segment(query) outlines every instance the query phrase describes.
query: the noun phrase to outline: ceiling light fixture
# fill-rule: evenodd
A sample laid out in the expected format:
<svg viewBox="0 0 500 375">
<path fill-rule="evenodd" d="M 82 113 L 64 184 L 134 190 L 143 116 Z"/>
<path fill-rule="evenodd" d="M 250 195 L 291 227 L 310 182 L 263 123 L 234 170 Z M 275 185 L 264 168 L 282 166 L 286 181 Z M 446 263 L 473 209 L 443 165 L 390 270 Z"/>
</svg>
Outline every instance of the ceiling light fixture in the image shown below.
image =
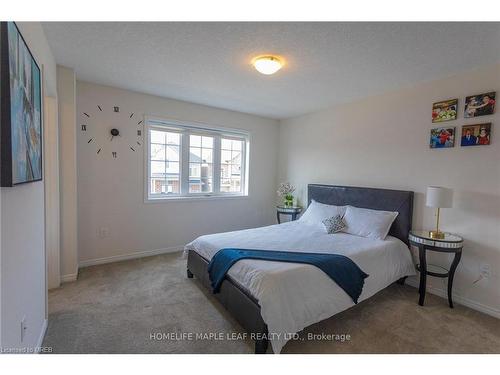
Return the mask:
<svg viewBox="0 0 500 375">
<path fill-rule="evenodd" d="M 281 69 L 283 65 L 283 63 L 278 57 L 270 55 L 260 56 L 253 59 L 252 63 L 257 71 L 265 75 L 271 75 L 275 73 Z"/>
</svg>

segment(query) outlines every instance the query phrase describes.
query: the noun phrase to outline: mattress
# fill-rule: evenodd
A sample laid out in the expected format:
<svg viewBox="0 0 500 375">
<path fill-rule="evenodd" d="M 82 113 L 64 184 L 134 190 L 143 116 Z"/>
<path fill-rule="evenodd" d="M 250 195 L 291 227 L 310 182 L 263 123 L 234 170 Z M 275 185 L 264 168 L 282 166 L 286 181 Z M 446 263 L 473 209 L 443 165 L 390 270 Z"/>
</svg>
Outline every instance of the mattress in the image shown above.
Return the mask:
<svg viewBox="0 0 500 375">
<path fill-rule="evenodd" d="M 359 302 L 363 301 L 402 277 L 416 274 L 409 248 L 399 239 L 389 236 L 384 240 L 376 240 L 343 233 L 328 234 L 321 225 L 309 224 L 299 221 L 294 221 L 282 224 L 238 231 L 201 236 L 184 247 L 186 251 L 193 250 L 209 261 L 218 250 L 230 247 L 235 248 L 340 254 L 349 257 L 368 275 Z M 296 333 L 308 326 L 330 317 L 353 306 L 353 301 L 335 282 L 319 269 L 311 265 L 246 259 L 235 264 L 228 273 L 232 280 L 256 299 L 260 305 L 262 318 L 268 327 L 269 337 L 274 353 L 279 353 L 288 340 Z"/>
</svg>

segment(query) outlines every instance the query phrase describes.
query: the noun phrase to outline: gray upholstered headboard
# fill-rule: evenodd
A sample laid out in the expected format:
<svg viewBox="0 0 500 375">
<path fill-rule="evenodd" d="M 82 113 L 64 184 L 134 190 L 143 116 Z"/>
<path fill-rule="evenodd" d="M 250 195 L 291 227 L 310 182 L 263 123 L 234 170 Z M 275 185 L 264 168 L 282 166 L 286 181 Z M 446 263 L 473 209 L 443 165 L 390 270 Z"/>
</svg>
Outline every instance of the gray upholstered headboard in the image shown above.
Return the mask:
<svg viewBox="0 0 500 375">
<path fill-rule="evenodd" d="M 373 188 L 312 184 L 308 184 L 308 206 L 313 199 L 318 202 L 326 204 L 337 205 L 351 205 L 356 207 L 399 212 L 389 232 L 390 235 L 398 238 L 408 245 L 408 235 L 412 225 L 413 205 L 413 197 L 414 193 L 411 191 L 404 191 Z"/>
</svg>

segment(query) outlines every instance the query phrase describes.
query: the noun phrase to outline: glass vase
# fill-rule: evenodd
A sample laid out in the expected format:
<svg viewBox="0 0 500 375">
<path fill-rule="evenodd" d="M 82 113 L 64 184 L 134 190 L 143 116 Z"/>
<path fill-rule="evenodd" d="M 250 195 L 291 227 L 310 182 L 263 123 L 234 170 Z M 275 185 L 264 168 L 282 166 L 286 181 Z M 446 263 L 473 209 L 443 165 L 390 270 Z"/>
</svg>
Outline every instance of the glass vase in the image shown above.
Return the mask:
<svg viewBox="0 0 500 375">
<path fill-rule="evenodd" d="M 284 201 L 284 206 L 288 208 L 293 207 L 293 195 L 286 195 Z"/>
</svg>

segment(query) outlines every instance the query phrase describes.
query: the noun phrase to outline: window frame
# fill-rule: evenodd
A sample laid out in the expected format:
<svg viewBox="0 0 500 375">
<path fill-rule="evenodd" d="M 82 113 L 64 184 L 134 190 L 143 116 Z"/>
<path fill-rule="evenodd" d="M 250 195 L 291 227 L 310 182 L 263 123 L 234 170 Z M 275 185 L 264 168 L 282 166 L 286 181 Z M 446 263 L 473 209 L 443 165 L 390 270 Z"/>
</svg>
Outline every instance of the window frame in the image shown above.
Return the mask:
<svg viewBox="0 0 500 375">
<path fill-rule="evenodd" d="M 247 158 L 248 141 L 242 143 L 241 156 L 242 154 L 241 161 L 241 173 L 240 171 L 241 179 L 241 187 L 240 192 L 227 192 L 221 193 L 225 195 L 232 194 L 239 195 L 244 194 L 246 190 L 246 186 L 247 176 L 246 177 L 247 163 L 248 163 Z M 217 180 L 218 178 L 218 188 L 220 192 L 221 175 L 220 174 L 222 165 L 220 157 L 221 157 L 221 152 L 222 148 L 221 143 L 221 139 L 224 138 L 230 140 L 240 140 L 242 139 L 233 135 L 222 135 L 218 140 L 219 143 L 218 148 L 218 166 L 219 164 Z"/>
<path fill-rule="evenodd" d="M 188 164 L 187 169 L 187 173 L 188 185 L 186 191 L 188 196 L 194 196 L 192 197 L 214 194 L 219 190 L 215 185 L 215 180 L 218 170 L 216 162 L 217 160 L 216 155 L 216 146 L 217 138 L 221 139 L 212 133 L 205 131 L 200 131 L 197 129 L 193 130 L 188 130 L 186 133 L 187 150 L 188 150 L 186 163 Z M 212 192 L 206 193 L 202 192 L 196 193 L 189 193 L 189 167 L 191 163 L 189 159 L 191 147 L 191 141 L 190 136 L 192 135 L 209 137 L 213 138 L 212 157 L 212 177 L 211 175 L 212 183 Z M 201 156 L 202 156 L 204 147 L 203 149 L 202 143 L 200 147 Z M 204 163 L 200 162 L 200 166 Z"/>
<path fill-rule="evenodd" d="M 200 200 L 242 198 L 248 197 L 249 166 L 249 153 L 250 133 L 241 129 L 225 128 L 192 121 L 188 122 L 152 116 L 145 116 L 144 121 L 144 161 L 144 203 L 180 200 Z M 180 133 L 179 177 L 180 181 L 179 194 L 151 194 L 150 188 L 151 180 L 151 148 L 150 129 Z M 189 193 L 189 171 L 190 135 L 210 136 L 214 138 L 212 160 L 212 193 Z M 241 179 L 241 192 L 220 192 L 221 174 L 221 138 L 242 140 Z"/>
<path fill-rule="evenodd" d="M 158 129 L 160 128 L 153 126 L 146 129 L 145 139 L 147 139 L 147 147 L 143 147 L 146 151 L 147 159 L 146 161 L 147 165 L 147 174 L 145 178 L 146 194 L 148 195 L 148 199 L 150 199 L 149 196 L 151 180 L 151 147 L 152 143 L 150 140 L 150 129 L 157 129 L 164 131 L 165 128 Z M 180 134 L 179 147 L 180 151 L 179 160 L 179 191 L 181 191 L 182 177 L 182 159 L 183 141 L 182 132 L 176 129 L 170 128 L 168 132 Z M 175 196 L 176 197 L 180 195 L 173 193 L 175 194 L 159 194 L 159 196 L 171 197 Z M 165 157 L 165 164 L 167 163 L 167 159 Z M 152 199 L 157 199 L 156 197 Z"/>
</svg>

